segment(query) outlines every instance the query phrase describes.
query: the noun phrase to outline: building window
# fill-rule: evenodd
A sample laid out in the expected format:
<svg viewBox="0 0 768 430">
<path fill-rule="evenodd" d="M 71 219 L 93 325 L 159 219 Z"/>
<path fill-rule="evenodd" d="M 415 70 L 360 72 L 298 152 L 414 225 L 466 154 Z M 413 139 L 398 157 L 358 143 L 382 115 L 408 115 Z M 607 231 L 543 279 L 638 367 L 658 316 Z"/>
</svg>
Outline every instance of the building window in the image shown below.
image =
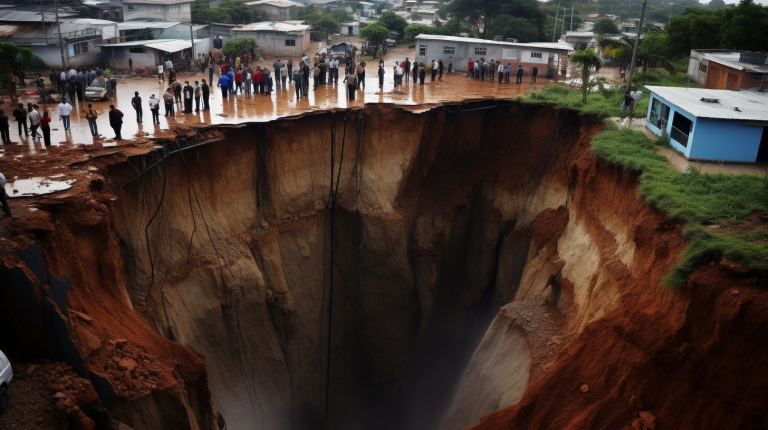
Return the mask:
<svg viewBox="0 0 768 430">
<path fill-rule="evenodd" d="M 455 53 L 455 47 L 451 46 L 444 46 L 444 54 L 449 55 L 454 55 Z"/>
<path fill-rule="evenodd" d="M 427 50 L 427 46 L 425 45 L 420 45 L 419 48 L 419 56 L 426 56 Z"/>
<path fill-rule="evenodd" d="M 670 138 L 685 147 L 687 147 L 689 140 L 689 135 L 692 127 L 692 123 L 689 119 L 682 115 L 677 112 L 674 113 L 672 128 L 670 134 Z"/>
<path fill-rule="evenodd" d="M 142 47 L 131 47 L 130 49 L 129 47 L 129 52 L 132 53 L 144 53 L 144 48 Z"/>
<path fill-rule="evenodd" d="M 707 73 L 708 66 L 704 64 L 700 64 L 699 67 L 699 72 L 705 74 Z"/>
<path fill-rule="evenodd" d="M 286 39 L 285 42 L 285 46 L 296 46 L 296 40 L 292 39 Z"/>
<path fill-rule="evenodd" d="M 475 47 L 474 51 L 476 56 L 482 57 L 486 55 L 486 48 L 483 48 Z"/>
<path fill-rule="evenodd" d="M 532 57 L 530 58 L 536 58 L 541 59 L 542 57 L 542 53 L 540 52 L 531 52 L 530 56 Z"/>
<path fill-rule="evenodd" d="M 69 44 L 68 47 L 68 56 L 71 57 L 78 55 L 84 54 L 88 53 L 88 42 L 79 42 L 81 43 Z"/>
<path fill-rule="evenodd" d="M 128 7 L 127 5 L 127 9 L 128 11 L 132 11 L 134 10 L 134 6 L 130 5 Z"/>
<path fill-rule="evenodd" d="M 766 74 L 760 73 L 751 73 L 751 80 L 758 81 L 762 81 L 765 75 Z"/>
<path fill-rule="evenodd" d="M 652 124 L 662 131 L 666 131 L 670 110 L 669 106 L 654 97 L 651 106 L 651 110 L 649 119 Z"/>
</svg>

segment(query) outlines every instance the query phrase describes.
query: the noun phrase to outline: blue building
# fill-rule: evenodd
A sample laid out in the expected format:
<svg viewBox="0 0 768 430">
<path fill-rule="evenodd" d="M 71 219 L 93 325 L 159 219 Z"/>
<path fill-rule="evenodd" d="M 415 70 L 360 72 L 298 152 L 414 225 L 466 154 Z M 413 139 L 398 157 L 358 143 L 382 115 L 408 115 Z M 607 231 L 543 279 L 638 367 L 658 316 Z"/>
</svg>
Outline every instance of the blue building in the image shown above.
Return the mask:
<svg viewBox="0 0 768 430">
<path fill-rule="evenodd" d="M 671 145 L 690 159 L 742 162 L 768 161 L 768 93 L 690 88 L 646 86 L 652 92 L 645 126 L 654 133 L 661 136 L 664 131 L 670 138 Z"/>
</svg>

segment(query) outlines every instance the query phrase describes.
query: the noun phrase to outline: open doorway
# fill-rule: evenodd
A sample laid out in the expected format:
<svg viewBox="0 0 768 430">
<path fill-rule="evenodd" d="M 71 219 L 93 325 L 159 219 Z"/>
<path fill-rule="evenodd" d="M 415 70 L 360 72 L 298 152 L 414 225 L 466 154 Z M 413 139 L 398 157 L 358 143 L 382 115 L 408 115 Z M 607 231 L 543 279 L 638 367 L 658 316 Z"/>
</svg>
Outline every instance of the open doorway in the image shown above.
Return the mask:
<svg viewBox="0 0 768 430">
<path fill-rule="evenodd" d="M 757 156 L 756 162 L 768 163 L 768 127 L 763 127 L 763 131 Z"/>
</svg>

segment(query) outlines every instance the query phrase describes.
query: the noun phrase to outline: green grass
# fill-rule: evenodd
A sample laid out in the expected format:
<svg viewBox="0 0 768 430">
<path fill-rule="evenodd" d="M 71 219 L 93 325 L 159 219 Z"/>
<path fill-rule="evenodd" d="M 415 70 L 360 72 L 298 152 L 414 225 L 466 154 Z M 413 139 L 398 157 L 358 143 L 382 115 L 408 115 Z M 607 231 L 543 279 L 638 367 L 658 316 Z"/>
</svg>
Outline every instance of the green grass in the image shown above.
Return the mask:
<svg viewBox="0 0 768 430">
<path fill-rule="evenodd" d="M 606 120 L 606 130 L 593 137 L 591 150 L 600 157 L 639 175 L 639 194 L 648 203 L 672 219 L 684 224 L 684 232 L 688 245 L 678 264 L 674 266 L 664 281 L 672 288 L 683 289 L 690 273 L 710 258 L 725 257 L 756 270 L 768 270 L 768 246 L 756 242 L 768 240 L 768 233 L 760 228 L 741 233 L 731 233 L 726 229 L 707 227 L 712 226 L 742 224 L 751 221 L 750 215 L 757 211 L 768 211 L 768 178 L 745 174 L 738 175 L 701 173 L 693 167 L 682 173 L 671 167 L 666 157 L 654 151 L 658 146 L 668 146 L 668 141 L 662 138 L 650 139 L 642 132 L 618 127 L 614 122 Z M 579 90 L 561 85 L 544 89 L 521 97 L 522 102 L 553 104 L 574 108 L 603 118 L 621 116 L 622 95 L 619 90 L 601 90 L 593 92 L 585 105 Z M 684 71 L 675 76 L 665 76 L 651 84 L 671 86 L 686 86 L 687 78 Z M 646 116 L 649 95 L 645 95 L 635 109 L 635 117 Z"/>
<path fill-rule="evenodd" d="M 563 84 L 560 84 L 521 96 L 517 100 L 529 103 L 542 103 L 559 105 L 581 110 L 588 113 L 594 114 L 602 118 L 624 116 L 621 111 L 623 100 L 623 89 L 615 88 L 598 89 L 589 94 L 586 105 L 582 102 L 583 98 L 579 88 Z M 645 89 L 645 85 L 680 87 L 699 87 L 693 82 L 688 83 L 687 72 L 687 62 L 677 62 L 676 66 L 677 72 L 675 76 L 663 71 L 653 70 L 636 74 L 633 83 L 633 87 L 639 87 L 643 92 L 642 99 L 635 105 L 634 118 L 646 117 L 651 92 Z"/>
</svg>

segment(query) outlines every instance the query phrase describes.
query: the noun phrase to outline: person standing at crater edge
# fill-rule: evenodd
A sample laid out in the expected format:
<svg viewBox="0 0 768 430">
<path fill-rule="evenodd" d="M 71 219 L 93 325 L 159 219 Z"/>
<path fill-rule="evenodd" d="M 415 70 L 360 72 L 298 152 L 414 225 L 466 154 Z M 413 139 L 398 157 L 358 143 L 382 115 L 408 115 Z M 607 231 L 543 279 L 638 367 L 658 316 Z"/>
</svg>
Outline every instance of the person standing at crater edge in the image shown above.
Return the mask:
<svg viewBox="0 0 768 430">
<path fill-rule="evenodd" d="M 9 205 L 7 201 L 7 197 L 6 193 L 5 188 L 7 182 L 5 176 L 0 172 L 0 204 L 2 205 L 2 209 L 5 217 L 12 217 Z"/>
</svg>

